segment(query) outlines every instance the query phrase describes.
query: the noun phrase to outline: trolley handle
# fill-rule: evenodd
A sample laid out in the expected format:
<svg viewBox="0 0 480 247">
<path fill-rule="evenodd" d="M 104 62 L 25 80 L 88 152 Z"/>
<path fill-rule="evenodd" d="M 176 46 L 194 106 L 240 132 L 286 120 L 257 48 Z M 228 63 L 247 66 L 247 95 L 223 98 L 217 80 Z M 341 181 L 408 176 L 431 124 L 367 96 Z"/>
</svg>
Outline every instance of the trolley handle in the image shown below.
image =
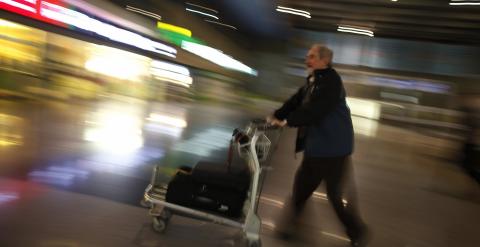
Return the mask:
<svg viewBox="0 0 480 247">
<path fill-rule="evenodd" d="M 268 123 L 267 125 L 266 123 L 265 130 L 276 130 L 281 128 L 281 127 L 276 125 L 272 125 Z"/>
<path fill-rule="evenodd" d="M 272 125 L 269 123 L 264 119 L 257 118 L 250 121 L 251 126 L 256 129 L 262 131 L 271 130 L 275 130 L 280 128 L 279 126 L 273 125 Z"/>
</svg>

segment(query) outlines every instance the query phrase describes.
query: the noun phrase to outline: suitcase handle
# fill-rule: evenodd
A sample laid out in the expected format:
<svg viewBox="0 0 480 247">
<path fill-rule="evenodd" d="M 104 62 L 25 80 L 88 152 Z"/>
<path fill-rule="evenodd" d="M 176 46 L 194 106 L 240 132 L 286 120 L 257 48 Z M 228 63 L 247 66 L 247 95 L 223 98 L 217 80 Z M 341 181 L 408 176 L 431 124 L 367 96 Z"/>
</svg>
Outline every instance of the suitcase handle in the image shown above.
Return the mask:
<svg viewBox="0 0 480 247">
<path fill-rule="evenodd" d="M 244 144 L 248 143 L 250 139 L 249 136 L 239 129 L 237 128 L 233 130 L 232 138 L 230 141 L 227 159 L 227 168 L 229 172 L 230 170 L 231 164 L 233 159 L 234 145 L 237 141 L 240 144 Z"/>
</svg>

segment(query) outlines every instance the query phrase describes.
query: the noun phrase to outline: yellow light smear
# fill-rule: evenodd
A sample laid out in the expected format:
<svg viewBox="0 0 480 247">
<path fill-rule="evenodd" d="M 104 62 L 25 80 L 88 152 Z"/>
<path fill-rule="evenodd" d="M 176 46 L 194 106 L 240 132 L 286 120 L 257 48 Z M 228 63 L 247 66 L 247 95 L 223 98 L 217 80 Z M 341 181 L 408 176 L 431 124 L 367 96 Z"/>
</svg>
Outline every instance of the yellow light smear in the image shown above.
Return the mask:
<svg viewBox="0 0 480 247">
<path fill-rule="evenodd" d="M 14 146 L 19 146 L 23 144 L 21 141 L 17 141 L 5 140 L 0 139 L 0 145 L 1 147 Z"/>
<path fill-rule="evenodd" d="M 185 28 L 180 27 L 173 25 L 161 22 L 157 22 L 157 27 L 160 29 L 177 33 L 190 37 L 192 36 L 192 32 L 189 30 Z"/>
</svg>

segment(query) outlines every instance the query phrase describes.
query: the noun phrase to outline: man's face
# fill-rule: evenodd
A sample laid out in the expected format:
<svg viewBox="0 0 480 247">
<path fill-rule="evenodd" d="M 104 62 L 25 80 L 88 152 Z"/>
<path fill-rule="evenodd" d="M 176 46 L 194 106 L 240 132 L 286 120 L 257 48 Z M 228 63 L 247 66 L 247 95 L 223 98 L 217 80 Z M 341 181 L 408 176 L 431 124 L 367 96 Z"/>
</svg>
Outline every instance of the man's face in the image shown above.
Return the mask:
<svg viewBox="0 0 480 247">
<path fill-rule="evenodd" d="M 307 68 L 308 74 L 312 74 L 314 70 L 319 69 L 323 69 L 328 67 L 328 59 L 324 58 L 320 58 L 319 55 L 318 48 L 314 47 L 312 47 L 308 52 L 305 59 L 305 64 Z"/>
</svg>

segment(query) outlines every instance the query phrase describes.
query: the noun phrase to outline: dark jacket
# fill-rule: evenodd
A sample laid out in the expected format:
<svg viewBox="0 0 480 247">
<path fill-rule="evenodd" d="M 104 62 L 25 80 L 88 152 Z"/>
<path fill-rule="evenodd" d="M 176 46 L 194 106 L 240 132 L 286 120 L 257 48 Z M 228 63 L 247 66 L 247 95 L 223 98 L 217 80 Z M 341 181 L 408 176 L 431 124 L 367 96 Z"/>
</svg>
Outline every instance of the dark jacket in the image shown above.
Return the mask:
<svg viewBox="0 0 480 247">
<path fill-rule="evenodd" d="M 341 78 L 333 68 L 328 68 L 320 70 L 314 70 L 313 80 L 311 80 L 312 75 L 308 77 L 306 85 L 302 87 L 289 99 L 284 103 L 282 107 L 274 112 L 274 116 L 278 119 L 282 120 L 286 119 L 289 126 L 294 127 L 299 127 L 296 145 L 296 152 L 305 151 L 305 156 L 310 157 L 333 157 L 349 155 L 353 152 L 353 127 L 349 109 L 346 103 L 345 96 L 345 92 Z"/>
</svg>

